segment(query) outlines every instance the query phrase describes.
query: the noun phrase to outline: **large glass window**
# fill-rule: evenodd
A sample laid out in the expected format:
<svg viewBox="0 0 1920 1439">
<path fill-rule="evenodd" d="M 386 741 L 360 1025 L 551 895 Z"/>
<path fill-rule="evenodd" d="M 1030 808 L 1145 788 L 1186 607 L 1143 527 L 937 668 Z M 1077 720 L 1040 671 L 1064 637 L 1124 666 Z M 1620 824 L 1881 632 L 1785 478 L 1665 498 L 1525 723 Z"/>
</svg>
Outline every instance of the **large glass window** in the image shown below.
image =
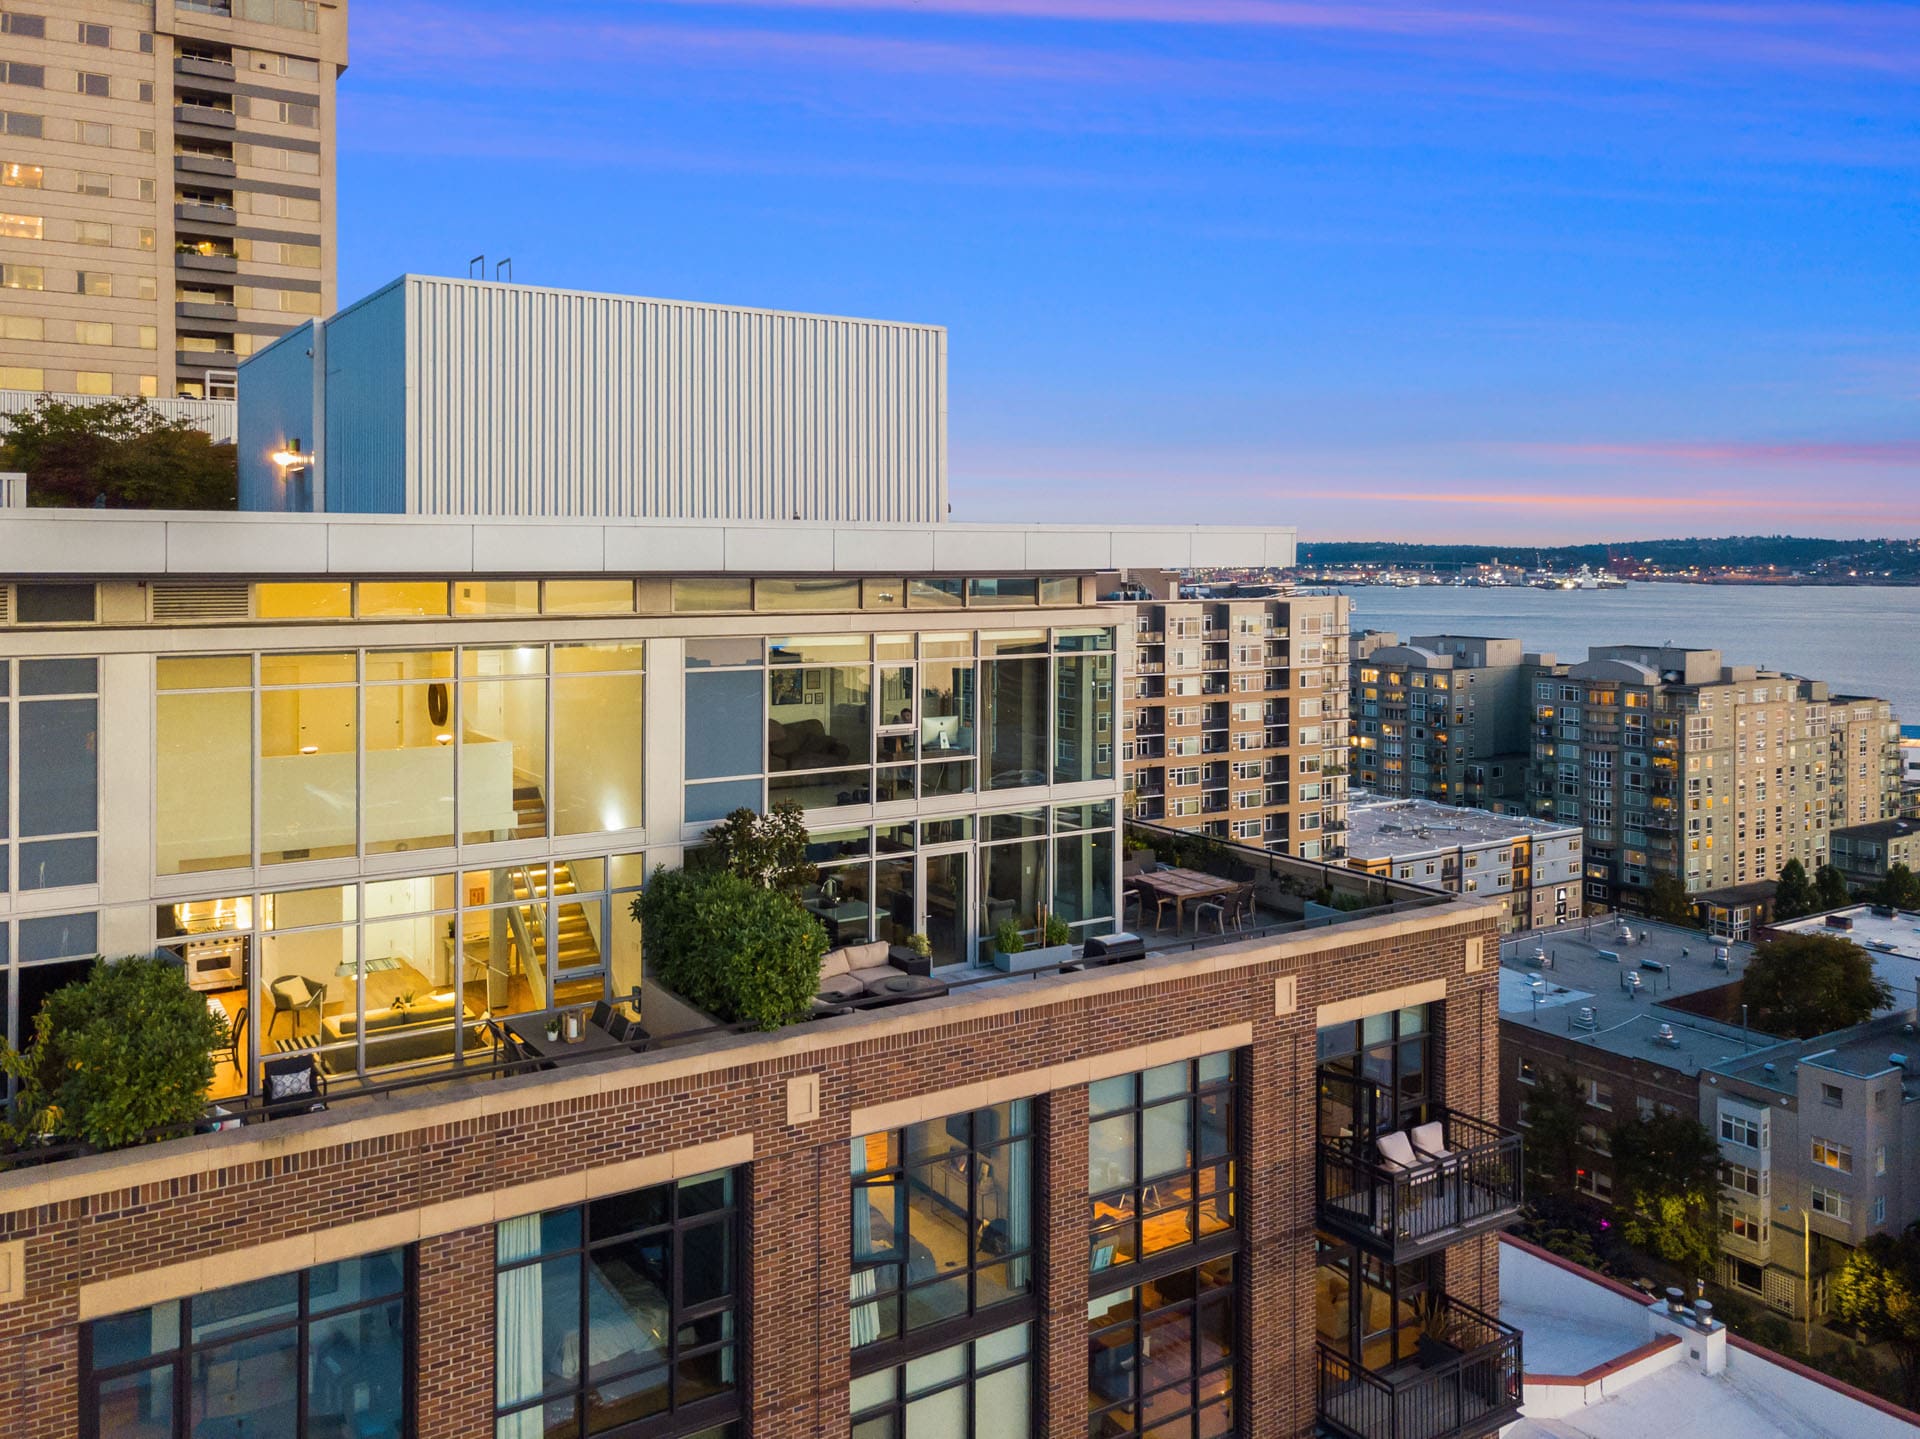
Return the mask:
<svg viewBox="0 0 1920 1439">
<path fill-rule="evenodd" d="M 1094 1299 L 1088 1306 L 1089 1434 L 1101 1436 L 1151 1436 L 1155 1439 L 1223 1439 L 1234 1432 L 1235 1398 L 1233 1377 L 1237 1338 L 1234 1257 L 1226 1256 Z"/>
<path fill-rule="evenodd" d="M 1089 1185 L 1091 1200 L 1090 1264 L 1094 1272 L 1122 1266 L 1186 1245 L 1232 1232 L 1235 1220 L 1234 1055 L 1223 1052 L 1095 1082 L 1090 1086 Z"/>
<path fill-rule="evenodd" d="M 558 836 L 639 828 L 643 817 L 643 725 L 644 703 L 643 646 L 636 643 L 560 645 L 553 652 L 554 833 Z"/>
<path fill-rule="evenodd" d="M 997 791 L 1049 783 L 1048 660 L 1044 657 L 1044 635 L 1039 640 L 1043 653 L 1039 658 L 996 658 L 982 663 L 982 750 L 986 771 L 986 787 Z M 999 653 L 1022 648 L 1002 640 Z"/>
<path fill-rule="evenodd" d="M 215 1435 L 281 1436 L 285 1439 L 400 1439 L 411 1431 L 408 1301 L 410 1257 L 405 1249 L 394 1249 L 199 1294 L 85 1324 L 81 1340 L 81 1433 L 124 1439 L 195 1439 Z"/>
<path fill-rule="evenodd" d="M 1420 1005 L 1322 1029 L 1317 1036 L 1319 1110 L 1318 1131 L 1321 1138 L 1375 1137 L 1422 1121 L 1432 1097 L 1433 1059 L 1429 1006 Z"/>
<path fill-rule="evenodd" d="M 851 1439 L 901 1439 L 906 1436 L 946 1439 L 1016 1439 L 1029 1433 L 1032 1384 L 1031 1325 L 1021 1323 L 853 1379 L 850 1386 Z"/>
<path fill-rule="evenodd" d="M 1028 1101 L 1021 1100 L 855 1139 L 851 1146 L 852 1204 L 851 1342 L 855 1348 L 891 1342 L 1031 1295 L 1034 1191 Z"/>
<path fill-rule="evenodd" d="M 691 1433 L 701 1425 L 721 1426 L 741 1413 L 739 1171 L 720 1171 L 496 1224 L 496 1439 L 546 1439 L 608 1432 L 655 1416 L 676 1415 L 686 1424 L 647 1432 Z"/>
<path fill-rule="evenodd" d="M 260 735 L 260 851 L 263 864 L 351 856 L 356 848 L 358 805 L 357 658 L 351 653 L 267 655 L 261 660 Z"/>
<path fill-rule="evenodd" d="M 23 659 L 15 662 L 17 702 L 13 716 L 6 715 L 5 685 L 0 682 L 0 740 L 6 739 L 7 719 L 12 718 L 12 773 L 17 774 L 17 888 L 24 891 L 94 883 L 97 871 L 99 733 L 96 660 L 77 659 Z M 4 839 L 6 786 L 0 780 L 0 839 Z M 9 666 L 0 663 L 0 681 Z"/>
<path fill-rule="evenodd" d="M 250 655 L 159 659 L 156 663 L 156 873 L 165 875 L 251 866 L 252 859 L 253 741 L 253 665 Z"/>
</svg>

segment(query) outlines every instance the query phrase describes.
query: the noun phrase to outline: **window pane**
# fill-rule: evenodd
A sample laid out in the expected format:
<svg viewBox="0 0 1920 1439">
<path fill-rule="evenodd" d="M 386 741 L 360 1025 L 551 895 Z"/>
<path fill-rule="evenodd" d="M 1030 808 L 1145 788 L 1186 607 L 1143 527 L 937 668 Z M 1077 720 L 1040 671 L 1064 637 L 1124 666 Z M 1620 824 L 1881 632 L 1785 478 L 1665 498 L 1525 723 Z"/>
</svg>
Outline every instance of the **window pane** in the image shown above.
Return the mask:
<svg viewBox="0 0 1920 1439">
<path fill-rule="evenodd" d="M 1112 655 L 1096 655 L 1065 655 L 1055 659 L 1055 783 L 1066 783 L 1111 778 L 1114 692 Z"/>
<path fill-rule="evenodd" d="M 745 578 L 717 577 L 673 580 L 673 608 L 676 613 L 747 611 L 752 609 L 752 580 Z"/>
<path fill-rule="evenodd" d="M 528 1400 L 579 1379 L 579 1257 L 569 1256 L 504 1271 L 496 1277 L 496 1398 L 501 1407 Z"/>
<path fill-rule="evenodd" d="M 254 585 L 255 615 L 261 619 L 298 619 L 349 618 L 352 613 L 352 593 L 350 583 L 270 583 Z"/>
<path fill-rule="evenodd" d="M 402 1292 L 405 1285 L 405 1250 L 391 1249 L 319 1266 L 309 1272 L 309 1311 L 319 1313 Z"/>
<path fill-rule="evenodd" d="M 546 680 L 535 677 L 463 682 L 461 686 L 460 827 L 466 844 L 540 837 L 547 832 L 546 782 Z M 515 662 L 515 652 L 488 652 L 479 657 L 484 665 L 510 671 Z"/>
<path fill-rule="evenodd" d="M 1055 840 L 1055 879 L 1053 913 L 1070 923 L 1111 917 L 1114 913 L 1112 891 L 1114 834 L 1108 831 L 1076 835 Z"/>
<path fill-rule="evenodd" d="M 732 1218 L 723 1218 L 716 1221 L 683 1230 L 681 1238 L 682 1250 L 681 1298 L 684 1305 L 691 1307 L 706 1305 L 729 1295 L 733 1290 Z"/>
<path fill-rule="evenodd" d="M 1089 1192 L 1103 1193 L 1135 1182 L 1134 1132 L 1135 1115 L 1123 1114 L 1093 1122 L 1089 1127 Z"/>
<path fill-rule="evenodd" d="M 385 853 L 452 845 L 454 829 L 454 762 L 451 682 L 440 680 L 422 684 L 368 684 L 364 691 L 366 754 L 365 842 L 368 853 Z M 368 656 L 370 678 L 376 657 Z"/>
<path fill-rule="evenodd" d="M 361 582 L 358 587 L 358 612 L 362 617 L 403 618 L 444 616 L 448 614 L 448 585 L 439 581 L 401 581 L 397 582 Z"/>
<path fill-rule="evenodd" d="M 180 1307 L 178 1301 L 169 1301 L 150 1308 L 97 1321 L 91 1326 L 92 1362 L 96 1369 L 116 1368 L 128 1363 L 166 1353 L 178 1347 L 180 1340 Z"/>
<path fill-rule="evenodd" d="M 763 611 L 782 612 L 817 611 L 849 611 L 861 608 L 861 586 L 856 579 L 762 579 L 755 585 L 755 607 Z"/>
<path fill-rule="evenodd" d="M 715 672 L 691 671 L 686 676 L 686 776 L 689 780 L 761 774 L 766 741 L 764 679 L 761 670 Z M 756 784 L 754 806 L 758 806 L 758 788 Z"/>
<path fill-rule="evenodd" d="M 972 662 L 924 661 L 919 665 L 921 745 L 923 759 L 941 760 L 974 754 L 975 736 L 975 695 L 976 671 Z"/>
<path fill-rule="evenodd" d="M 97 1390 L 98 1432 L 116 1439 L 173 1439 L 175 1417 L 174 1370 L 169 1366 L 127 1375 L 101 1383 Z"/>
<path fill-rule="evenodd" d="M 554 833 L 581 834 L 636 828 L 642 823 L 644 675 L 637 673 L 588 675 L 560 675 L 554 681 L 554 714 L 555 800 Z"/>
<path fill-rule="evenodd" d="M 313 1321 L 308 1327 L 309 1381 L 307 1434 L 321 1433 L 398 1435 L 403 1432 L 405 1332 L 404 1305 L 396 1300 Z"/>
<path fill-rule="evenodd" d="M 983 688 L 982 749 L 987 761 L 987 789 L 999 790 L 1048 784 L 1049 754 L 1046 687 L 1048 660 L 1041 658 L 997 661 L 983 664 Z"/>
<path fill-rule="evenodd" d="M 97 876 L 97 841 L 89 837 L 24 843 L 20 845 L 20 888 L 24 891 L 93 883 Z"/>
<path fill-rule="evenodd" d="M 955 1439 L 966 1434 L 966 1391 L 957 1387 L 911 1402 L 906 1406 L 905 1425 L 906 1439 Z"/>
<path fill-rule="evenodd" d="M 526 615 L 538 613 L 540 608 L 540 589 L 538 581 L 455 581 L 453 612 L 458 615 Z"/>
<path fill-rule="evenodd" d="M 261 859 L 266 863 L 350 855 L 356 848 L 357 792 L 356 689 L 345 687 L 275 690 L 261 694 L 260 746 L 261 764 Z"/>
<path fill-rule="evenodd" d="M 1181 1099 L 1145 1109 L 1142 1114 L 1142 1178 L 1150 1178 L 1171 1174 L 1189 1167 L 1189 1101 Z"/>
<path fill-rule="evenodd" d="M 551 580 L 546 582 L 545 607 L 549 614 L 597 614 L 630 613 L 634 610 L 634 584 L 627 580 Z"/>
<path fill-rule="evenodd" d="M 96 588 L 93 584 L 23 583 L 16 584 L 17 623 L 28 624 L 89 623 L 96 618 Z"/>
<path fill-rule="evenodd" d="M 668 1356 L 670 1320 L 669 1304 L 672 1233 L 663 1230 L 646 1236 L 626 1239 L 592 1249 L 588 1257 L 589 1377 L 596 1380 L 640 1367 L 664 1363 Z"/>
<path fill-rule="evenodd" d="M 810 771 L 869 764 L 872 757 L 871 669 L 862 665 L 798 669 L 780 668 L 770 671 L 766 766 L 769 772 Z"/>
<path fill-rule="evenodd" d="M 97 702 L 92 699 L 58 699 L 19 705 L 19 833 L 28 836 L 94 831 L 97 827 Z M 22 665 L 23 692 L 31 675 L 28 665 Z"/>
</svg>

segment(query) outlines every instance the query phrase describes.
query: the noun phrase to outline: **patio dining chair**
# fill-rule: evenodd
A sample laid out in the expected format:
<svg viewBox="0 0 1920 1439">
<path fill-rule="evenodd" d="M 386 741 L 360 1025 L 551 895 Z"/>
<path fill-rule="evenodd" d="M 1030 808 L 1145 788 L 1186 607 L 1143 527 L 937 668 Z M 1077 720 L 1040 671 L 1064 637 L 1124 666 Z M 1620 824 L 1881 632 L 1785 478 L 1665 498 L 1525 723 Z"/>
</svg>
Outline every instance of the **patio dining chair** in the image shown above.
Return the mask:
<svg viewBox="0 0 1920 1439">
<path fill-rule="evenodd" d="M 268 987 L 268 997 L 272 1010 L 266 1032 L 270 1035 L 282 1014 L 292 1014 L 291 1026 L 295 1035 L 299 1032 L 301 1015 L 309 1011 L 319 1027 L 327 990 L 325 982 L 318 983 L 298 974 L 274 979 Z"/>
</svg>

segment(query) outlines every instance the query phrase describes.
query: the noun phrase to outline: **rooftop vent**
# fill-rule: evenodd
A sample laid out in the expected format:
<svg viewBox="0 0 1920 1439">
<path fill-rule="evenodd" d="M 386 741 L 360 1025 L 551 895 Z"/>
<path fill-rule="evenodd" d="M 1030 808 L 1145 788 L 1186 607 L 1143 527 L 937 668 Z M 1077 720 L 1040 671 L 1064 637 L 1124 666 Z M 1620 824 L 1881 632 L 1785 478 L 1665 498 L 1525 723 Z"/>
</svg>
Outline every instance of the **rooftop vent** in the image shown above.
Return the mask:
<svg viewBox="0 0 1920 1439">
<path fill-rule="evenodd" d="M 244 582 L 157 582 L 151 588 L 153 620 L 246 620 L 249 616 L 249 586 Z"/>
<path fill-rule="evenodd" d="M 1773 1062 L 1765 1062 L 1763 1065 L 1763 1071 L 1767 1076 L 1772 1077 L 1777 1076 L 1777 1065 Z"/>
<path fill-rule="evenodd" d="M 1624 987 L 1632 994 L 1637 995 L 1642 985 L 1639 973 L 1635 971 L 1629 971 L 1623 977 Z"/>
<path fill-rule="evenodd" d="M 1892 1067 L 1904 1070 L 1908 1062 L 1908 1056 L 1902 1053 L 1889 1053 L 1888 1062 Z"/>
<path fill-rule="evenodd" d="M 1828 914 L 1824 920 L 1827 927 L 1840 930 L 1851 930 L 1853 926 L 1853 919 L 1851 915 L 1837 914 Z"/>
<path fill-rule="evenodd" d="M 1575 1028 L 1586 1030 L 1594 1030 L 1597 1025 L 1595 1010 L 1590 1006 L 1581 1006 L 1578 1010 L 1572 1021 Z"/>
<path fill-rule="evenodd" d="M 1730 970 L 1730 950 L 1723 946 L 1715 949 L 1713 961 L 1714 967 L 1723 970 Z"/>
<path fill-rule="evenodd" d="M 1656 1042 L 1670 1048 L 1678 1048 L 1679 1041 L 1671 1023 L 1661 1023 L 1656 1034 Z"/>
</svg>

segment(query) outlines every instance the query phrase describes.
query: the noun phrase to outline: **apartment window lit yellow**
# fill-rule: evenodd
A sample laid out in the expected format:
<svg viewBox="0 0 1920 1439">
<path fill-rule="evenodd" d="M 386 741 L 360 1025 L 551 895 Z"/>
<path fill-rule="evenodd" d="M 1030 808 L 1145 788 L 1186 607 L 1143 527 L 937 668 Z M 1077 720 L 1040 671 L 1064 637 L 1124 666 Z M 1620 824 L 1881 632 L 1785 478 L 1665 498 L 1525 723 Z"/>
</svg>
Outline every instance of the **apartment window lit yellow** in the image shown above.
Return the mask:
<svg viewBox="0 0 1920 1439">
<path fill-rule="evenodd" d="M 44 171 L 42 166 L 17 162 L 0 162 L 0 186 L 40 189 L 43 185 Z"/>
<path fill-rule="evenodd" d="M 157 298 L 157 280 L 151 276 L 141 276 L 136 278 L 136 298 L 143 300 L 152 300 Z"/>
<path fill-rule="evenodd" d="M 0 263 L 0 288 L 40 291 L 44 289 L 44 272 L 42 267 L 24 265 Z"/>
<path fill-rule="evenodd" d="M 0 237 L 18 239 L 41 240 L 44 236 L 44 220 L 42 216 L 4 212 L 0 212 Z"/>
<path fill-rule="evenodd" d="M 138 329 L 138 344 L 140 348 L 152 350 L 157 348 L 157 327 L 150 325 L 140 325 Z"/>
<path fill-rule="evenodd" d="M 446 616 L 449 612 L 448 587 L 445 582 L 399 582 L 371 582 L 360 584 L 358 592 L 358 612 L 361 617 L 384 618 L 409 618 Z"/>
<path fill-rule="evenodd" d="M 111 181 L 108 175 L 96 172 L 79 172 L 76 187 L 79 194 L 95 197 L 111 197 Z"/>
<path fill-rule="evenodd" d="M 150 252 L 155 249 L 155 230 L 150 227 L 141 227 L 137 232 L 137 248 Z"/>
<path fill-rule="evenodd" d="M 108 396 L 113 394 L 111 373 L 81 371 L 76 374 L 75 393 L 90 396 Z"/>
<path fill-rule="evenodd" d="M 348 583 L 315 582 L 259 584 L 254 587 L 255 616 L 262 619 L 287 619 L 294 620 L 348 618 L 352 617 L 352 590 Z"/>
<path fill-rule="evenodd" d="M 109 246 L 112 242 L 112 228 L 110 223 L 102 221 L 83 221 L 76 222 L 75 242 L 80 244 L 94 246 Z"/>
<path fill-rule="evenodd" d="M 156 398 L 158 393 L 157 386 L 157 376 L 151 375 L 140 375 L 137 382 L 137 393 L 141 396 L 147 398 Z"/>
<path fill-rule="evenodd" d="M 9 315 L 0 317 L 0 338 L 11 340 L 44 341 L 44 320 L 39 317 Z"/>
<path fill-rule="evenodd" d="M 75 339 L 77 343 L 93 346 L 111 346 L 114 341 L 112 324 L 105 322 L 75 322 Z"/>
<path fill-rule="evenodd" d="M 109 273 L 94 271 L 80 271 L 77 278 L 77 290 L 80 294 L 99 297 L 112 297 L 112 277 Z"/>
<path fill-rule="evenodd" d="M 0 366 L 0 388 L 38 391 L 45 389 L 44 372 L 41 368 Z"/>
</svg>

